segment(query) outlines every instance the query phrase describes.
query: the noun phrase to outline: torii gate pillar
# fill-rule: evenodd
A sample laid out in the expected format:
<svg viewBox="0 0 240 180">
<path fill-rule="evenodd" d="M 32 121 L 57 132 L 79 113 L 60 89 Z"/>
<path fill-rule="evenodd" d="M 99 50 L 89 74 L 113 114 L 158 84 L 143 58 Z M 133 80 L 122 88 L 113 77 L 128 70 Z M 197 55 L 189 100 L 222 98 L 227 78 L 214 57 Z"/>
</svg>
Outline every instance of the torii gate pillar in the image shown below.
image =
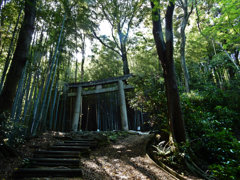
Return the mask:
<svg viewBox="0 0 240 180">
<path fill-rule="evenodd" d="M 128 123 L 127 110 L 125 98 L 124 85 L 122 80 L 119 80 L 118 82 L 119 92 L 120 104 L 121 120 L 122 130 L 127 131 L 129 130 Z"/>
<path fill-rule="evenodd" d="M 79 131 L 78 130 L 79 120 L 81 112 L 82 100 L 82 88 L 80 85 L 77 90 L 77 96 L 76 100 L 74 113 L 74 117 L 72 125 L 72 130 L 75 132 Z"/>
</svg>

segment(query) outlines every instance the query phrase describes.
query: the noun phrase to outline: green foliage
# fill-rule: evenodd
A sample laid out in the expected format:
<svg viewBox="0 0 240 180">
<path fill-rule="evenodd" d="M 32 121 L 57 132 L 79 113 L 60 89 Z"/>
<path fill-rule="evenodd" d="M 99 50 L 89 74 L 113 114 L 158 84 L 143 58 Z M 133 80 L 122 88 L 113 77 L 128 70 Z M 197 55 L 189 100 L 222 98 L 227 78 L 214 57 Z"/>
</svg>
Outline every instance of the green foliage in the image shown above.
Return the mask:
<svg viewBox="0 0 240 180">
<path fill-rule="evenodd" d="M 240 161 L 240 143 L 237 139 L 235 135 L 239 128 L 239 124 L 237 124 L 240 115 L 238 110 L 240 106 L 240 96 L 235 89 L 235 93 L 231 90 L 227 90 L 223 91 L 210 86 L 203 92 L 192 92 L 189 94 L 182 94 L 182 103 L 186 125 L 187 131 L 190 139 L 190 143 L 191 147 L 200 159 L 208 163 L 210 171 L 213 175 L 220 179 L 226 179 L 227 177 L 231 177 L 231 179 L 236 179 L 239 174 L 239 166 L 238 162 Z"/>
<path fill-rule="evenodd" d="M 111 142 L 115 142 L 119 139 L 127 137 L 129 134 L 129 132 L 125 131 L 101 131 L 103 132 L 98 132 L 96 138 L 95 136 L 96 140 L 98 140 L 100 146 L 103 146 L 109 144 Z"/>
<path fill-rule="evenodd" d="M 221 42 L 224 42 L 224 46 L 223 44 L 224 49 L 235 48 L 240 45 L 239 44 L 240 40 L 239 31 L 240 27 L 239 18 L 239 10 L 240 2 L 237 0 L 230 0 L 232 1 L 224 0 L 217 0 L 215 6 L 214 5 L 211 11 L 211 13 L 212 17 L 209 18 L 209 22 L 210 26 L 208 26 L 204 29 L 204 33 L 209 35 L 217 40 Z"/>
<path fill-rule="evenodd" d="M 128 132 L 120 131 L 116 131 L 114 132 L 108 132 L 107 135 L 109 140 L 113 142 L 115 142 L 119 139 L 127 137 L 129 134 Z"/>
<path fill-rule="evenodd" d="M 110 50 L 103 46 L 102 45 L 102 49 L 100 50 L 96 47 L 93 49 L 94 51 L 97 55 L 91 57 L 91 62 L 87 70 L 88 72 L 89 80 L 96 80 L 103 79 L 111 77 L 116 77 L 122 75 L 122 62 L 119 58 L 116 53 L 114 53 Z"/>
<path fill-rule="evenodd" d="M 168 143 L 165 143 L 165 141 L 161 141 L 160 143 L 155 146 L 152 146 L 156 149 L 155 153 L 157 153 L 157 155 L 161 156 L 165 156 L 170 154 L 171 152 L 171 147 L 168 146 Z"/>
<path fill-rule="evenodd" d="M 163 78 L 161 77 L 157 74 L 153 74 L 148 76 L 139 74 L 138 76 L 133 76 L 135 77 L 130 80 L 130 82 L 134 87 L 134 91 L 131 95 L 130 93 L 128 98 L 130 105 L 135 109 L 148 113 L 150 117 L 149 126 L 153 129 L 161 130 L 165 131 L 169 131 L 167 119 L 167 107 L 166 98 L 164 90 Z"/>
<path fill-rule="evenodd" d="M 13 122 L 10 118 L 6 118 L 6 122 L 5 120 L 4 123 L 1 129 L 2 129 L 3 134 L 4 138 L 4 141 L 10 146 L 14 148 L 18 146 L 20 144 L 24 143 L 25 139 L 25 132 L 27 127 L 21 123 L 19 122 Z"/>
</svg>

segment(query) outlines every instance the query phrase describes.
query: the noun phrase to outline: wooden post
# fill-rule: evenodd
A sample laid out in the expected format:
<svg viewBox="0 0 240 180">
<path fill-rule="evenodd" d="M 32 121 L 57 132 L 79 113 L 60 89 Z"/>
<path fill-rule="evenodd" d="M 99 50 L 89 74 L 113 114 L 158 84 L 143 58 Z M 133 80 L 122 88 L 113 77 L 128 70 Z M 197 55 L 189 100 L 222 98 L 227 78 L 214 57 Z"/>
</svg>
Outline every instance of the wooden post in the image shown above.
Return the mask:
<svg viewBox="0 0 240 180">
<path fill-rule="evenodd" d="M 63 91 L 63 113 L 62 126 L 62 130 L 64 133 L 67 128 L 65 127 L 66 125 L 66 121 L 69 119 L 66 119 L 66 105 L 67 97 L 68 87 L 65 85 L 64 84 Z"/>
<path fill-rule="evenodd" d="M 82 102 L 82 88 L 80 85 L 77 90 L 77 96 L 75 106 L 73 121 L 72 125 L 72 129 L 74 132 L 78 131 L 79 117 L 80 117 Z"/>
<path fill-rule="evenodd" d="M 100 101 L 99 103 L 100 99 L 100 98 L 98 94 L 97 93 L 97 97 L 96 112 L 96 119 L 97 127 L 97 131 L 100 131 L 100 123 L 101 125 L 100 120 Z M 102 85 L 97 85 L 96 87 L 96 91 L 102 89 Z"/>
<path fill-rule="evenodd" d="M 129 130 L 128 125 L 127 111 L 125 98 L 124 85 L 122 80 L 120 80 L 118 81 L 119 91 L 120 104 L 121 120 L 122 130 L 127 131 Z"/>
</svg>

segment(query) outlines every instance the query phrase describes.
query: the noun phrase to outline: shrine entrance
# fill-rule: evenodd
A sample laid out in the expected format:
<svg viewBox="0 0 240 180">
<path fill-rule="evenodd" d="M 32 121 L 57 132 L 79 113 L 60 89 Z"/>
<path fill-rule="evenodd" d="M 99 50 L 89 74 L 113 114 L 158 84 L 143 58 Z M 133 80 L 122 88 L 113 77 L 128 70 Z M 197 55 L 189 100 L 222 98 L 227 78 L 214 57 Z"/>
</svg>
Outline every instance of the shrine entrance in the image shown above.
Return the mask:
<svg viewBox="0 0 240 180">
<path fill-rule="evenodd" d="M 134 88 L 130 85 L 126 84 L 126 80 L 132 75 L 127 75 L 119 77 L 111 78 L 95 81 L 88 82 L 76 83 L 67 84 L 67 112 L 68 121 L 71 125 L 71 131 L 88 130 L 96 131 L 117 130 L 122 130 L 126 131 L 130 129 L 139 130 L 143 123 L 142 113 L 134 110 L 130 108 L 126 101 L 125 92 Z"/>
</svg>

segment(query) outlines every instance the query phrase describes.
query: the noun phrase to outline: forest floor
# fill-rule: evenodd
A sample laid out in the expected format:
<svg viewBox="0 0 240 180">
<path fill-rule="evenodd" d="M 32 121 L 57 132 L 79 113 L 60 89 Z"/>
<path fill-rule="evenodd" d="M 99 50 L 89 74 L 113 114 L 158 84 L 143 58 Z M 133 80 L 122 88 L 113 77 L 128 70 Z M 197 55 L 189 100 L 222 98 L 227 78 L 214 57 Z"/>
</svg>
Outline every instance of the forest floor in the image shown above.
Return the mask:
<svg viewBox="0 0 240 180">
<path fill-rule="evenodd" d="M 177 178 L 170 174 L 166 171 L 160 167 L 151 160 L 146 153 L 146 148 L 150 139 L 153 137 L 149 134 L 140 134 L 136 133 L 124 134 L 119 134 L 115 135 L 114 133 L 102 135 L 100 136 L 96 132 L 89 134 L 96 137 L 101 140 L 102 145 L 91 152 L 90 157 L 82 157 L 80 161 L 81 166 L 83 173 L 83 177 L 77 179 L 80 179 L 139 179 L 139 180 L 152 179 L 173 180 Z M 41 148 L 46 147 L 46 148 L 56 142 L 60 141 L 61 137 L 67 136 L 63 133 L 49 132 L 44 134 L 40 137 L 34 138 L 22 145 L 17 149 L 19 153 L 19 158 L 15 158 L 6 160 L 0 162 L 1 171 L 0 172 L 0 179 L 5 178 L 8 180 L 15 168 L 19 167 L 25 161 L 32 156 L 35 149 L 41 147 Z M 199 179 L 189 175 L 184 177 L 186 179 Z M 107 136 L 111 138 L 103 138 Z M 102 142 L 107 141 L 107 144 Z M 68 177 L 63 179 L 69 179 Z"/>
</svg>

